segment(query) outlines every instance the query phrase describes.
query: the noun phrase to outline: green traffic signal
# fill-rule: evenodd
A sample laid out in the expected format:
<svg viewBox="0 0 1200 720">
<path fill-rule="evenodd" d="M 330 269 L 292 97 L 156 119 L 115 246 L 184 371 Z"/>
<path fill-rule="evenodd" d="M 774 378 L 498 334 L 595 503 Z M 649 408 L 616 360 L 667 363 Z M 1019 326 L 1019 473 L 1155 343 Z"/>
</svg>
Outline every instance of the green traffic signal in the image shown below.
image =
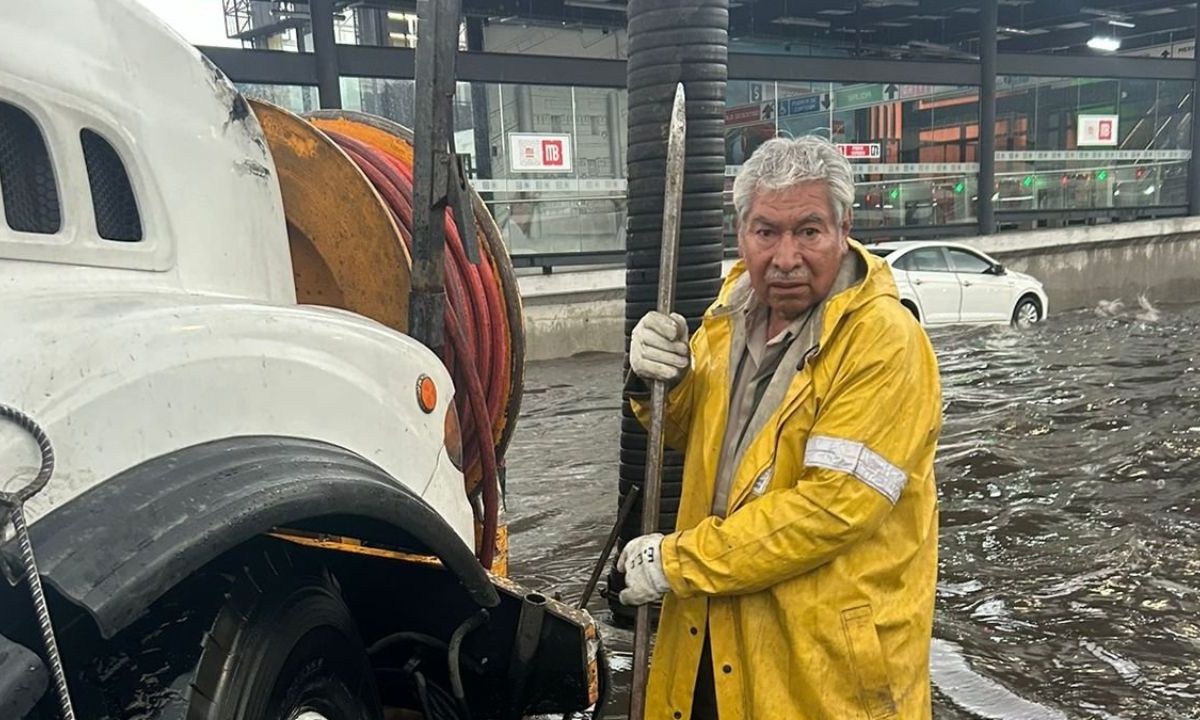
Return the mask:
<svg viewBox="0 0 1200 720">
<path fill-rule="evenodd" d="M 1025 177 L 1022 182 L 1022 184 L 1026 189 L 1032 186 L 1033 180 L 1033 176 L 1031 175 Z"/>
<path fill-rule="evenodd" d="M 889 196 L 890 200 L 896 200 L 899 196 L 899 188 L 895 188 L 890 191 Z"/>
<path fill-rule="evenodd" d="M 960 181 L 954 185 L 954 191 L 956 194 L 960 194 L 964 191 L 965 187 L 964 182 Z"/>
<path fill-rule="evenodd" d="M 1108 172 L 1105 168 L 1097 173 L 1097 180 L 1102 182 L 1106 180 L 1108 176 Z"/>
</svg>

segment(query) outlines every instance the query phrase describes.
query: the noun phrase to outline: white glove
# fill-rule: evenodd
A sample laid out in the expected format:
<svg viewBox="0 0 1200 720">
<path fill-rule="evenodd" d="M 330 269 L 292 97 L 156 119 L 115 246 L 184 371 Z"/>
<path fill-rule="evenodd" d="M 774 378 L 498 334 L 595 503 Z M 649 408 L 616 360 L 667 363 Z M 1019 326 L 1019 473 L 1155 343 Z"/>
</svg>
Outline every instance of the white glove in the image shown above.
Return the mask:
<svg viewBox="0 0 1200 720">
<path fill-rule="evenodd" d="M 686 319 L 674 312 L 669 316 L 652 310 L 644 316 L 635 327 L 631 336 L 630 365 L 635 374 L 644 380 L 659 380 L 673 386 L 684 377 L 691 363 Z"/>
<path fill-rule="evenodd" d="M 661 546 L 664 538 L 662 534 L 655 533 L 634 538 L 625 545 L 618 559 L 617 565 L 624 570 L 626 587 L 619 595 L 620 603 L 629 606 L 637 606 L 657 601 L 671 589 L 662 567 Z"/>
</svg>

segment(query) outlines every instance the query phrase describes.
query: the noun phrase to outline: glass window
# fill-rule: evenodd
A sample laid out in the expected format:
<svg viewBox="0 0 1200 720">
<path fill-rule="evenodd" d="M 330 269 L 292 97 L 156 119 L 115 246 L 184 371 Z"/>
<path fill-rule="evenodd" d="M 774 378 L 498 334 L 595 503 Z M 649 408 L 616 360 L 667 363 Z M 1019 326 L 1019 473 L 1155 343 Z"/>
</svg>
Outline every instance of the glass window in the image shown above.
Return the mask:
<svg viewBox="0 0 1200 720">
<path fill-rule="evenodd" d="M 992 264 L 983 258 L 973 253 L 961 249 L 947 248 L 951 264 L 955 272 L 964 273 L 981 274 L 990 271 Z"/>
<path fill-rule="evenodd" d="M 950 272 L 949 267 L 942 249 L 938 247 L 931 247 L 912 250 L 896 261 L 896 267 L 903 270 L 910 271 L 937 272 Z"/>
<path fill-rule="evenodd" d="M 1053 218 L 1056 212 L 1097 208 L 1145 208 L 1186 205 L 1186 180 L 1191 138 L 1191 82 L 1183 81 L 1003 76 L 997 79 L 997 166 L 995 204 L 999 221 L 1021 220 L 1013 211 L 1032 212 L 1042 218 Z"/>
<path fill-rule="evenodd" d="M 260 99 L 271 103 L 298 114 L 315 110 L 319 108 L 318 91 L 315 86 L 287 85 L 252 83 L 237 83 L 236 86 L 246 97 Z M 343 78 L 343 96 L 346 94 L 345 82 Z"/>
</svg>

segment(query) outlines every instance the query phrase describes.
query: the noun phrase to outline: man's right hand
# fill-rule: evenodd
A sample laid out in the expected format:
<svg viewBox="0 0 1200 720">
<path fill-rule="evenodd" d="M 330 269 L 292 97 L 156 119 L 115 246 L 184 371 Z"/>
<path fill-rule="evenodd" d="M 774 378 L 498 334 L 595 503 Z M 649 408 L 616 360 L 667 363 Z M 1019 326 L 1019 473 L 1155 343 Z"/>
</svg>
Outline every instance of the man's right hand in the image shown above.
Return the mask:
<svg viewBox="0 0 1200 720">
<path fill-rule="evenodd" d="M 631 338 L 630 365 L 635 374 L 644 380 L 659 380 L 671 385 L 678 383 L 686 374 L 691 363 L 686 319 L 674 312 L 669 316 L 652 310 L 646 314 L 634 328 Z"/>
</svg>

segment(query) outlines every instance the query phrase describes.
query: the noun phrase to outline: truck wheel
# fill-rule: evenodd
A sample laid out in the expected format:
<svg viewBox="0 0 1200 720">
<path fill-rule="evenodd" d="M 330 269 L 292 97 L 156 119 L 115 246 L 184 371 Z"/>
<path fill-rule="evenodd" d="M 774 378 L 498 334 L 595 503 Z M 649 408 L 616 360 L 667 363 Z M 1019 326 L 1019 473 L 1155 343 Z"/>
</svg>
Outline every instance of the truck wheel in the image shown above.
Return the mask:
<svg viewBox="0 0 1200 720">
<path fill-rule="evenodd" d="M 288 554 L 274 550 L 243 567 L 203 644 L 203 651 L 192 682 L 187 720 L 380 720 L 382 712 L 369 661 L 350 612 L 333 579 L 324 568 L 297 565 Z"/>
</svg>

